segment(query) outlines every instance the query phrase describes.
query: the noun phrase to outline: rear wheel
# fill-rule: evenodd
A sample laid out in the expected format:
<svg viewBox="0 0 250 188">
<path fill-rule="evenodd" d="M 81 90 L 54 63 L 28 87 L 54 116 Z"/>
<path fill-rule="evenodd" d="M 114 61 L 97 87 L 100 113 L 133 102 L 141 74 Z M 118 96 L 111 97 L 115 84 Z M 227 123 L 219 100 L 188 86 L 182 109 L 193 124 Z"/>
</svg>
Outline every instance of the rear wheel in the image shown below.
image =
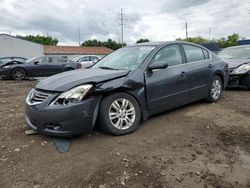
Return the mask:
<svg viewBox="0 0 250 188">
<path fill-rule="evenodd" d="M 74 68 L 67 68 L 63 71 L 67 71 L 76 70 Z"/>
<path fill-rule="evenodd" d="M 215 76 L 210 87 L 209 92 L 209 97 L 207 98 L 208 102 L 214 102 L 214 103 L 219 101 L 220 98 L 223 90 L 223 85 L 221 80 L 219 76 Z"/>
<path fill-rule="evenodd" d="M 21 80 L 25 79 L 26 75 L 26 73 L 24 69 L 20 68 L 14 68 L 11 73 L 12 78 L 15 80 Z"/>
<path fill-rule="evenodd" d="M 114 135 L 124 135 L 132 132 L 136 130 L 140 124 L 141 114 L 140 106 L 134 98 L 128 94 L 124 93 L 117 93 L 106 97 L 102 102 L 100 109 L 99 118 L 99 122 L 101 127 L 104 132 Z"/>
</svg>

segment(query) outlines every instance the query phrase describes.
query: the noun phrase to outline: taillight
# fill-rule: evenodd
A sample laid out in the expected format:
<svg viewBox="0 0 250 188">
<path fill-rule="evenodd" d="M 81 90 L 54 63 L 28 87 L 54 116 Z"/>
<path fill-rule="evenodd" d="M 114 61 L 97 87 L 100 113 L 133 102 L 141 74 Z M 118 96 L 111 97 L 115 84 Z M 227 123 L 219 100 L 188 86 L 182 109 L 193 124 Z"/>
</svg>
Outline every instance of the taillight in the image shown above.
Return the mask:
<svg viewBox="0 0 250 188">
<path fill-rule="evenodd" d="M 76 66 L 77 69 L 80 69 L 81 68 L 81 64 L 79 63 L 77 63 Z"/>
</svg>

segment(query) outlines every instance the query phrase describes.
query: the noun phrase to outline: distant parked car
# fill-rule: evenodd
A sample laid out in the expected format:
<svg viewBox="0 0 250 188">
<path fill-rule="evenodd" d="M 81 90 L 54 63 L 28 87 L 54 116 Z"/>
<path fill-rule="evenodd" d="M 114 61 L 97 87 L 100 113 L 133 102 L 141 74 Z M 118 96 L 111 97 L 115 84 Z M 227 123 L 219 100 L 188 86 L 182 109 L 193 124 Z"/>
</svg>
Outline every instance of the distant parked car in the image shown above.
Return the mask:
<svg viewBox="0 0 250 188">
<path fill-rule="evenodd" d="M 22 57 L 18 57 L 12 56 L 14 57 L 4 57 L 0 58 L 0 66 L 1 66 L 12 61 L 14 61 L 23 62 L 27 60 L 26 58 Z"/>
<path fill-rule="evenodd" d="M 27 60 L 24 62 L 17 61 L 12 61 L 3 65 L 0 65 L 0 75 L 5 78 L 11 78 L 17 80 L 22 80 L 26 78 L 27 77 L 38 77 L 49 76 L 66 71 L 68 71 L 76 69 L 80 66 L 76 64 L 76 63 L 70 60 L 64 58 L 60 58 L 49 56 L 41 56 L 43 57 L 38 57 Z"/>
<path fill-rule="evenodd" d="M 94 63 L 98 62 L 101 58 L 99 56 L 95 55 L 86 55 L 77 57 L 76 58 L 72 60 L 74 61 L 81 64 L 81 68 L 86 68 L 93 65 Z"/>
<path fill-rule="evenodd" d="M 228 63 L 230 71 L 230 75 L 229 80 L 228 87 L 240 87 L 245 88 L 250 90 L 250 45 L 243 45 L 241 46 L 231 47 L 223 49 L 219 54 L 219 56 L 225 60 Z"/>
<path fill-rule="evenodd" d="M 26 99 L 26 120 L 28 125 L 33 129 L 41 133 L 56 136 L 70 136 L 91 132 L 97 120 L 104 132 L 115 135 L 122 135 L 130 133 L 134 131 L 138 128 L 141 121 L 145 120 L 151 115 L 184 105 L 198 100 L 205 99 L 209 102 L 217 102 L 220 98 L 228 79 L 228 66 L 223 60 L 212 53 L 204 47 L 192 43 L 180 42 L 175 41 L 173 42 L 157 42 L 143 43 L 132 46 L 122 48 L 112 53 L 105 57 L 90 68 L 86 69 L 82 69 L 53 76 L 40 81 L 28 95 Z"/>
</svg>

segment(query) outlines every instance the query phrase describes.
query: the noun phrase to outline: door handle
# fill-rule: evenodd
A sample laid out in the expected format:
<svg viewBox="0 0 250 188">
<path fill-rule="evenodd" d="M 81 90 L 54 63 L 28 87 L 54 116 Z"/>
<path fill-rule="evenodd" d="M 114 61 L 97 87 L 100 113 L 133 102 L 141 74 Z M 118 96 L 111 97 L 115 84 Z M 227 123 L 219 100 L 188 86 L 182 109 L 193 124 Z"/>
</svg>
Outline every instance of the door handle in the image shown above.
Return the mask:
<svg viewBox="0 0 250 188">
<path fill-rule="evenodd" d="M 215 65 L 210 64 L 209 63 L 208 68 L 211 68 Z"/>
<path fill-rule="evenodd" d="M 184 72 L 181 72 L 180 76 L 183 77 L 184 77 L 186 76 L 186 72 L 182 71 Z"/>
</svg>

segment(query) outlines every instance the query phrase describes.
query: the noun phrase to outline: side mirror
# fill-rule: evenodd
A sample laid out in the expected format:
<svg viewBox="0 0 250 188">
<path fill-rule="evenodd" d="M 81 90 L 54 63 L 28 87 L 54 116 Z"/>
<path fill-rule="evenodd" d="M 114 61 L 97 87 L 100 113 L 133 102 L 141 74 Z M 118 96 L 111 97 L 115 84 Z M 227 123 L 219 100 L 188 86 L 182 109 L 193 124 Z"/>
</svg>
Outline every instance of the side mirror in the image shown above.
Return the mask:
<svg viewBox="0 0 250 188">
<path fill-rule="evenodd" d="M 34 65 L 36 65 L 40 62 L 36 61 L 32 63 L 36 64 Z"/>
<path fill-rule="evenodd" d="M 93 62 L 94 64 L 98 62 L 100 60 L 97 58 L 93 60 Z"/>
<path fill-rule="evenodd" d="M 168 63 L 167 63 L 164 61 L 158 61 L 156 62 L 155 60 L 154 62 L 150 62 L 152 63 L 148 66 L 148 70 L 153 71 L 151 70 L 160 69 L 164 69 L 168 67 Z"/>
</svg>

